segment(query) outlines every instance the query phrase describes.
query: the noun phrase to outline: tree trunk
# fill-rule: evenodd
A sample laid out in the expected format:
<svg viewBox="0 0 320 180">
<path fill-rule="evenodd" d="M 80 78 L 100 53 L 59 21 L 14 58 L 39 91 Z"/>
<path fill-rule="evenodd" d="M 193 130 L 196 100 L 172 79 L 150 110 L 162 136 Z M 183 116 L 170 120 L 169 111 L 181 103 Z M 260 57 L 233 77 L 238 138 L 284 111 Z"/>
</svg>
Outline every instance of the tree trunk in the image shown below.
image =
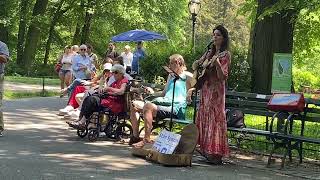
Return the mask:
<svg viewBox="0 0 320 180">
<path fill-rule="evenodd" d="M 0 23 L 0 41 L 4 42 L 4 43 L 8 44 L 9 34 L 8 27 L 7 27 L 3 24 Z"/>
<path fill-rule="evenodd" d="M 91 21 L 93 14 L 88 12 L 86 12 L 85 18 L 85 22 L 82 29 L 81 39 L 81 43 L 79 44 L 84 44 L 88 42 L 90 30 Z"/>
<path fill-rule="evenodd" d="M 22 66 L 26 71 L 28 75 L 31 69 L 31 66 L 35 58 L 38 43 L 40 39 L 41 31 L 40 25 L 41 23 L 39 19 L 42 14 L 43 16 L 47 8 L 48 0 L 37 0 L 34 6 L 32 20 L 27 33 L 27 37 L 25 45 L 23 58 L 24 62 Z"/>
<path fill-rule="evenodd" d="M 78 21 L 77 23 L 75 32 L 73 37 L 72 44 L 75 45 L 80 43 L 80 37 L 81 27 L 81 23 Z"/>
<path fill-rule="evenodd" d="M 24 45 L 26 30 L 26 24 L 28 8 L 28 0 L 21 0 L 20 5 L 20 11 L 19 18 L 20 18 L 18 34 L 18 39 L 16 49 L 17 47 L 17 58 L 16 62 L 18 65 L 22 65 L 24 63 L 23 61 Z"/>
<path fill-rule="evenodd" d="M 0 3 L 0 41 L 4 42 L 4 43 L 8 44 L 9 34 L 8 26 L 6 22 L 8 20 L 9 22 L 9 19 L 8 5 L 10 2 L 10 0 L 1 0 Z"/>
<path fill-rule="evenodd" d="M 48 38 L 47 43 L 46 41 L 45 55 L 43 63 L 45 65 L 49 64 L 48 63 L 49 55 L 51 47 L 51 43 L 53 38 L 54 33 L 54 29 L 59 19 L 67 10 L 65 10 L 61 11 L 61 9 L 65 1 L 66 0 L 61 0 L 59 3 L 57 8 L 55 12 L 54 13 L 50 26 Z"/>
<path fill-rule="evenodd" d="M 252 49 L 252 91 L 258 93 L 270 94 L 271 92 L 272 73 L 273 59 L 273 53 L 292 53 L 293 41 L 293 24 L 291 20 L 293 12 L 280 12 L 280 14 L 275 14 L 271 17 L 265 17 L 260 21 L 257 19 L 263 12 L 265 8 L 270 6 L 274 4 L 277 0 L 268 1 L 262 0 L 258 0 L 258 6 L 256 20 L 254 26 Z"/>
<path fill-rule="evenodd" d="M 81 23 L 83 19 L 84 15 L 83 17 L 83 13 L 85 9 L 85 1 L 83 0 L 81 0 L 80 7 L 79 6 L 79 11 L 78 20 L 76 25 L 76 29 L 74 34 L 72 43 L 73 45 L 78 44 L 80 43 L 81 29 L 81 24 L 83 23 Z"/>
</svg>

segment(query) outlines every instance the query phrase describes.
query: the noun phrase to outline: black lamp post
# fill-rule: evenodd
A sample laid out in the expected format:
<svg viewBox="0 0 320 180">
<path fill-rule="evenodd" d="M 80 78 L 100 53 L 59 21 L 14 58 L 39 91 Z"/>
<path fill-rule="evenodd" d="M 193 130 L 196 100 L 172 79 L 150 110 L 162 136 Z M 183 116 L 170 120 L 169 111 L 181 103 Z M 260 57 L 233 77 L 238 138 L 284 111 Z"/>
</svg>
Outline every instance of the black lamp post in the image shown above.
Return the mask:
<svg viewBox="0 0 320 180">
<path fill-rule="evenodd" d="M 190 0 L 188 5 L 189 11 L 192 17 L 191 16 L 192 22 L 192 45 L 193 53 L 195 53 L 195 30 L 196 18 L 199 12 L 201 5 L 200 0 Z"/>
</svg>

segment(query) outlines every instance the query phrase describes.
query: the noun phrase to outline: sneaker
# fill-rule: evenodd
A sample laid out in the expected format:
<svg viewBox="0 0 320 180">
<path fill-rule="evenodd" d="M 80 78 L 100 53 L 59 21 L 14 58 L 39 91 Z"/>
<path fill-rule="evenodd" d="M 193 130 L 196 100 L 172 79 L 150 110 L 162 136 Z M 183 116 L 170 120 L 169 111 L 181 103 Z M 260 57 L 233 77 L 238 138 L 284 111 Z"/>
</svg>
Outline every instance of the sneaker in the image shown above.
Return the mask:
<svg viewBox="0 0 320 180">
<path fill-rule="evenodd" d="M 72 119 L 79 119 L 80 114 L 80 110 L 76 109 L 76 110 L 68 112 L 67 115 Z"/>
<path fill-rule="evenodd" d="M 57 114 L 62 116 L 65 115 L 69 112 L 75 109 L 71 106 L 69 105 L 64 108 L 59 110 L 59 114 Z"/>
</svg>

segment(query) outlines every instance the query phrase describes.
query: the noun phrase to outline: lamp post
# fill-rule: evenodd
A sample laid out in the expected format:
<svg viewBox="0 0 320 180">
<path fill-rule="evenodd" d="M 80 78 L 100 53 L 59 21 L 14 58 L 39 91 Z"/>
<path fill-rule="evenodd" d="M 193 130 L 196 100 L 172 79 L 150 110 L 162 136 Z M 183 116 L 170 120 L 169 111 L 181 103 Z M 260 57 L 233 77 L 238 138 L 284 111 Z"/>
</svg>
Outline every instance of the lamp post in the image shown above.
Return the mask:
<svg viewBox="0 0 320 180">
<path fill-rule="evenodd" d="M 201 5 L 200 0 L 190 0 L 188 5 L 189 11 L 191 15 L 192 25 L 192 45 L 193 53 L 195 53 L 195 30 L 196 18 L 199 12 Z"/>
</svg>

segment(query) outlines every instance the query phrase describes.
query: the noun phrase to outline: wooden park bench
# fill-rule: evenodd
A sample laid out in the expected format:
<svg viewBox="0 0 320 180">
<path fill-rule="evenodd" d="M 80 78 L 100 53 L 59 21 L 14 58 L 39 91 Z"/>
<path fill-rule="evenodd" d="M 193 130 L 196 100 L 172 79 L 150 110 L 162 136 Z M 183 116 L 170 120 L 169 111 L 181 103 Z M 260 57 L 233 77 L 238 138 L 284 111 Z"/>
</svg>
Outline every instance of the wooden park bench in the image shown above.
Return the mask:
<svg viewBox="0 0 320 180">
<path fill-rule="evenodd" d="M 228 131 L 233 132 L 245 134 L 252 134 L 267 137 L 267 140 L 271 140 L 273 144 L 273 149 L 272 149 L 268 159 L 268 165 L 270 165 L 272 156 L 276 149 L 283 148 L 285 149 L 282 159 L 281 167 L 284 167 L 285 159 L 288 154 L 290 161 L 292 161 L 292 150 L 297 150 L 299 154 L 300 164 L 302 161 L 302 151 L 303 143 L 309 143 L 320 144 L 320 139 L 312 137 L 304 137 L 305 125 L 305 121 L 316 122 L 320 122 L 320 109 L 310 106 L 320 105 L 319 101 L 309 99 L 305 99 L 306 105 L 304 112 L 300 113 L 276 112 L 271 111 L 267 109 L 267 104 L 271 97 L 271 95 L 264 95 L 252 93 L 237 92 L 233 91 L 228 91 L 226 94 L 226 108 L 231 109 L 238 109 L 247 114 L 262 116 L 266 117 L 265 125 L 265 129 L 258 129 L 246 127 L 247 128 L 238 128 L 228 127 Z M 296 121 L 301 121 L 300 134 L 293 134 L 294 123 Z M 237 139 L 237 146 L 239 146 L 243 136 L 239 136 Z"/>
<path fill-rule="evenodd" d="M 276 149 L 283 148 L 285 149 L 282 159 L 281 167 L 284 167 L 285 159 L 288 154 L 290 161 L 292 161 L 292 150 L 297 150 L 299 154 L 300 163 L 302 162 L 303 154 L 302 156 L 303 143 L 307 143 L 320 144 L 320 139 L 318 138 L 304 136 L 305 126 L 305 121 L 314 122 L 320 122 L 320 109 L 313 106 L 320 106 L 320 100 L 316 101 L 311 99 L 305 99 L 306 105 L 304 112 L 294 114 L 286 112 L 273 112 L 268 109 L 267 105 L 272 95 L 265 95 L 252 93 L 231 91 L 226 91 L 226 109 L 230 110 L 235 109 L 241 110 L 245 114 L 261 116 L 265 116 L 265 122 L 264 129 L 257 129 L 252 127 L 240 128 L 228 127 L 228 131 L 231 132 L 231 137 L 238 133 L 245 134 L 250 134 L 262 136 L 265 136 L 267 140 L 273 144 L 273 147 L 268 159 L 268 165 L 270 165 L 272 156 Z M 153 123 L 153 129 L 162 128 L 169 130 L 170 124 L 170 118 L 166 118 L 157 121 Z M 193 120 L 189 119 L 178 119 L 172 118 L 172 124 L 181 124 L 183 125 L 193 123 Z M 293 132 L 296 120 L 301 122 L 301 127 L 299 127 L 300 133 L 295 135 Z M 238 148 L 244 136 L 240 136 L 236 138 Z M 159 89 L 163 89 L 163 86 L 159 86 L 151 85 L 151 87 L 155 87 Z M 193 107 L 193 102 L 190 106 L 188 107 Z"/>
</svg>

